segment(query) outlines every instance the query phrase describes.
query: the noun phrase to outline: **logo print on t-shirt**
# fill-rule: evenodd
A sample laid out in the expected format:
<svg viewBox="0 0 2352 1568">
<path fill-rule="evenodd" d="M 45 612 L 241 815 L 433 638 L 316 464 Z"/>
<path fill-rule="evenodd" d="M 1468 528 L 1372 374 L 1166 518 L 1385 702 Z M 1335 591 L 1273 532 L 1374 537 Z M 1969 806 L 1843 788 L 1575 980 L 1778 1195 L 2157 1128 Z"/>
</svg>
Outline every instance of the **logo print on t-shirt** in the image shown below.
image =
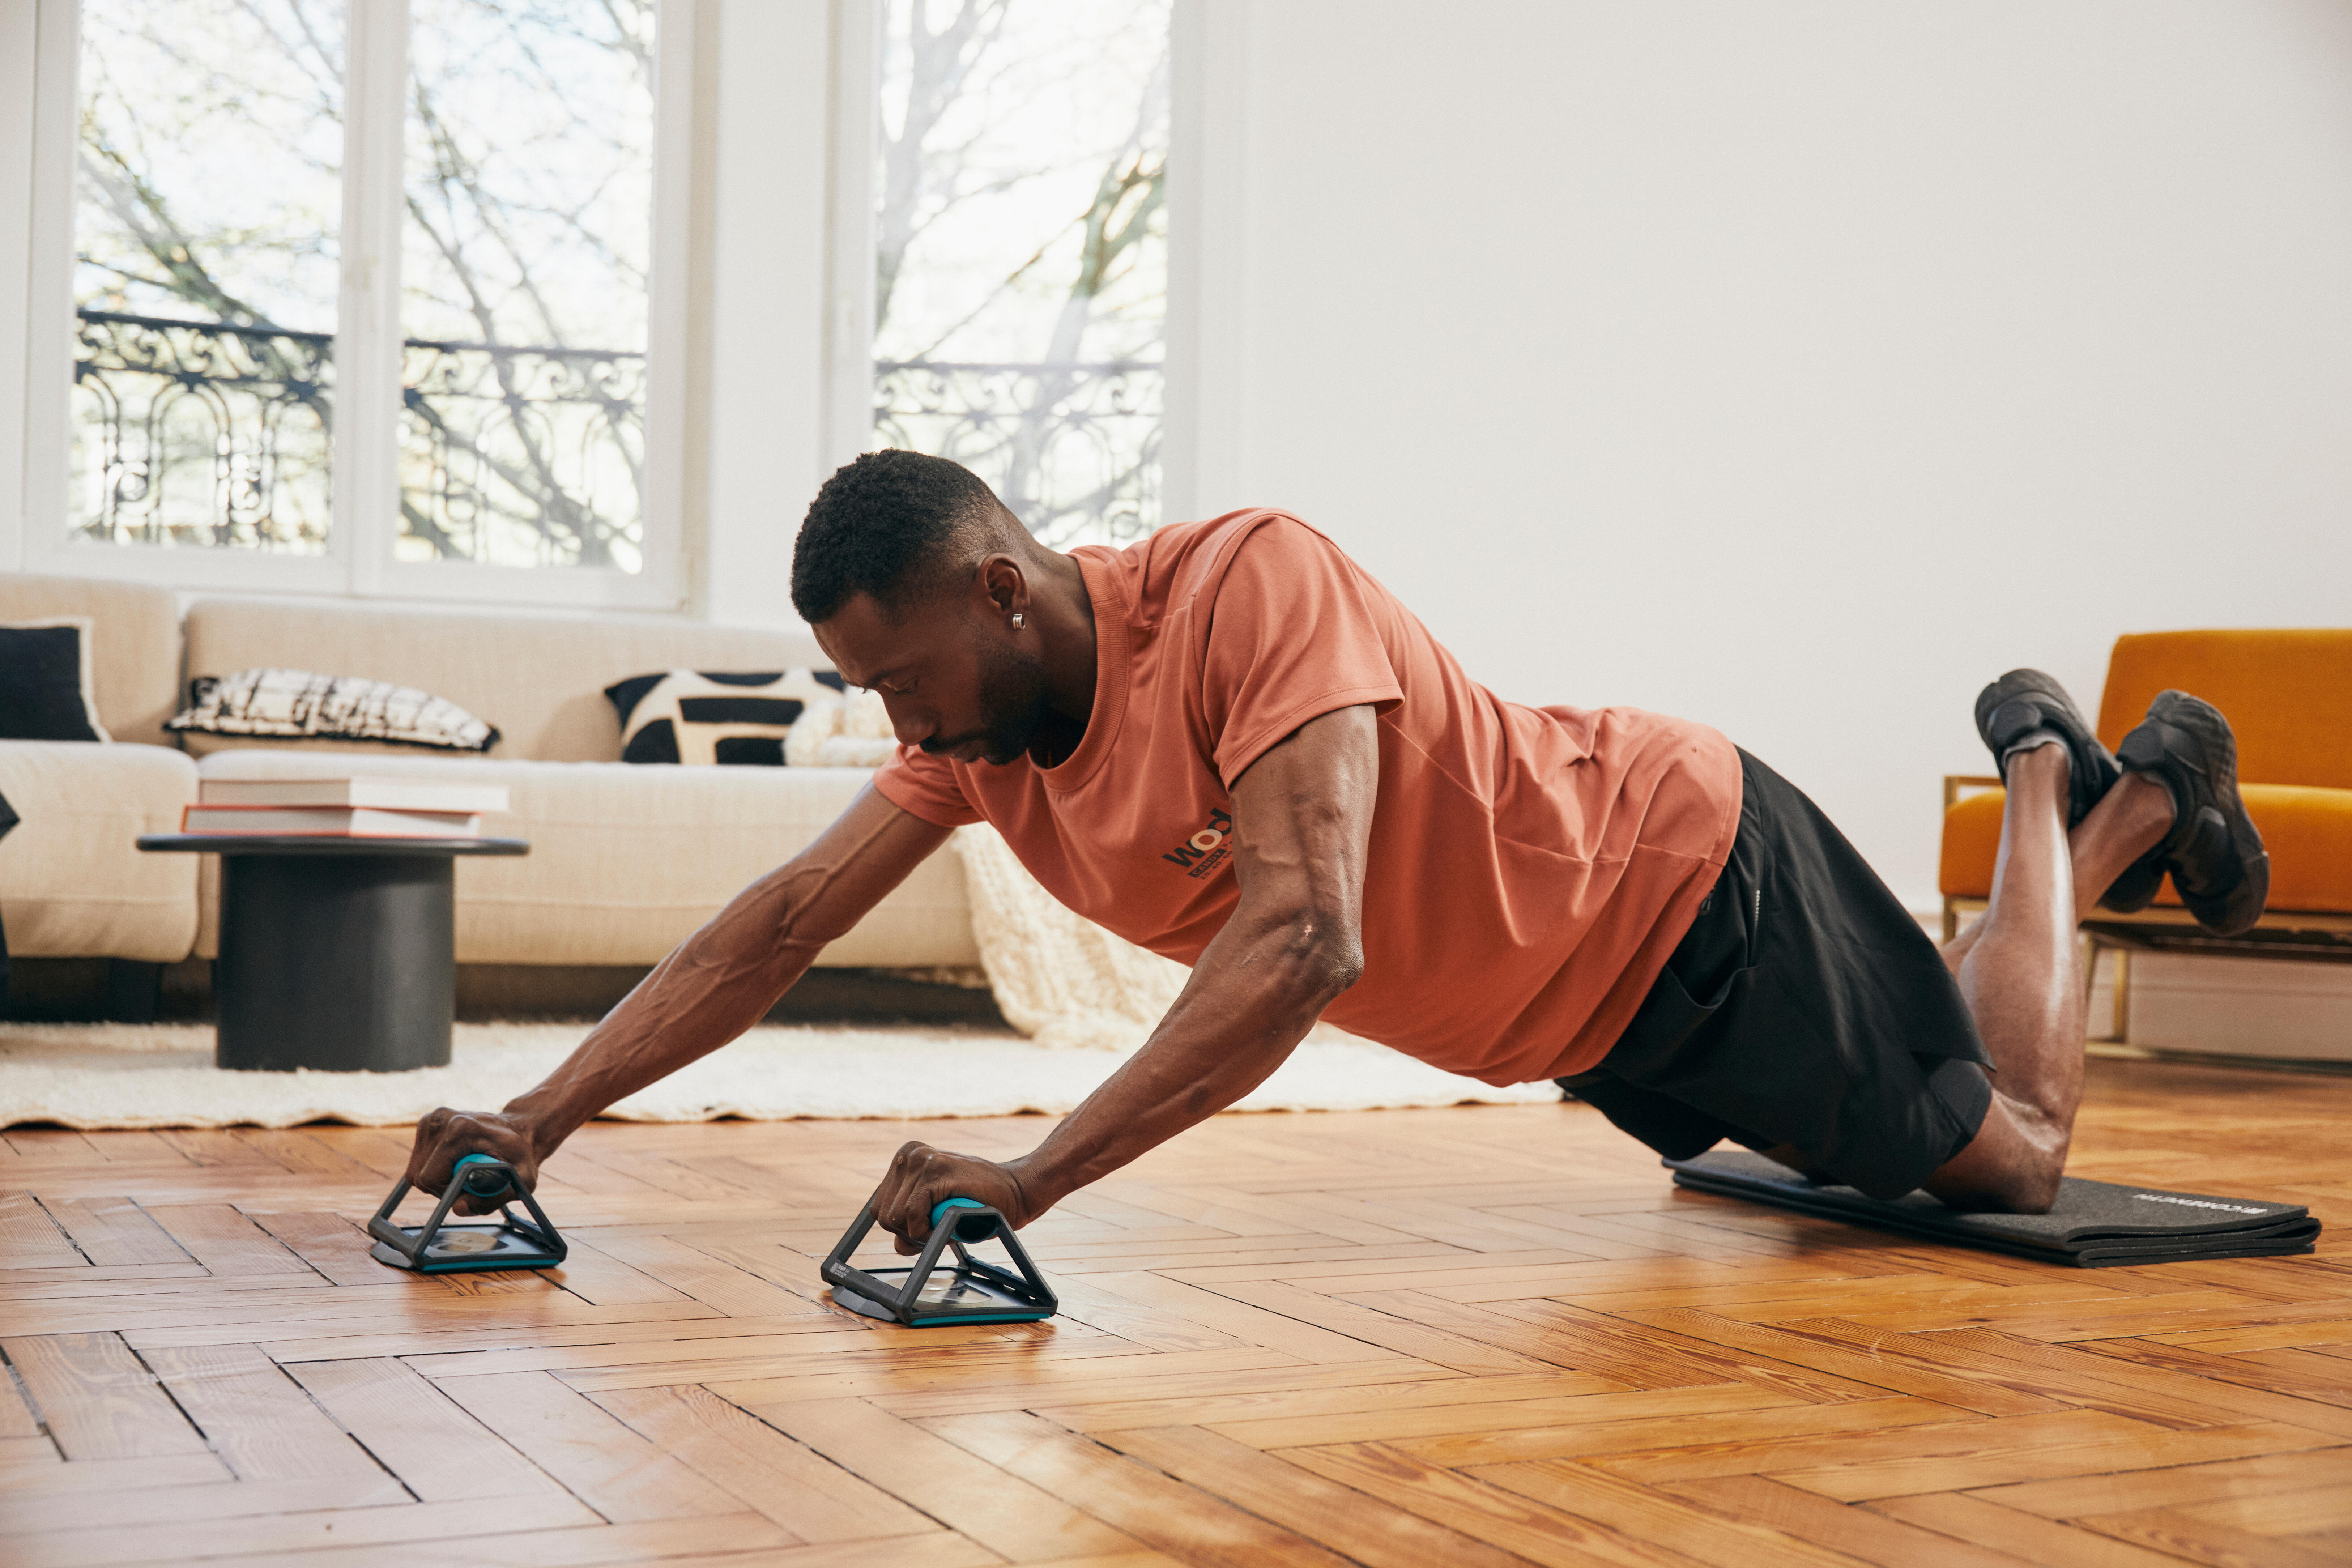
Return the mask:
<svg viewBox="0 0 2352 1568">
<path fill-rule="evenodd" d="M 1185 868 L 1187 876 L 1196 879 L 1210 874 L 1230 858 L 1230 849 L 1225 846 L 1231 831 L 1233 817 L 1223 810 L 1212 808 L 1208 825 L 1173 850 L 1160 855 L 1162 859 Z"/>
</svg>

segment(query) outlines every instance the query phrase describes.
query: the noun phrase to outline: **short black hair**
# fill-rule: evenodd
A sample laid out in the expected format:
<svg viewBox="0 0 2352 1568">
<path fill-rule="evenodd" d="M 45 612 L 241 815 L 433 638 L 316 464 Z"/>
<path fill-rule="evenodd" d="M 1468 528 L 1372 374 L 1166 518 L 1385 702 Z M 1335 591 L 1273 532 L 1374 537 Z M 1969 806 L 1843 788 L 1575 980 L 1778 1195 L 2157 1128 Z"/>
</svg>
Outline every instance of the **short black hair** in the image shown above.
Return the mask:
<svg viewBox="0 0 2352 1568">
<path fill-rule="evenodd" d="M 969 523 L 984 518 L 1000 504 L 992 489 L 970 470 L 951 460 L 905 450 L 891 449 L 864 454 L 835 472 L 821 487 L 798 533 L 790 589 L 793 606 L 803 621 L 814 626 L 830 619 L 855 595 L 865 592 L 895 612 L 929 586 L 943 551 Z"/>
</svg>

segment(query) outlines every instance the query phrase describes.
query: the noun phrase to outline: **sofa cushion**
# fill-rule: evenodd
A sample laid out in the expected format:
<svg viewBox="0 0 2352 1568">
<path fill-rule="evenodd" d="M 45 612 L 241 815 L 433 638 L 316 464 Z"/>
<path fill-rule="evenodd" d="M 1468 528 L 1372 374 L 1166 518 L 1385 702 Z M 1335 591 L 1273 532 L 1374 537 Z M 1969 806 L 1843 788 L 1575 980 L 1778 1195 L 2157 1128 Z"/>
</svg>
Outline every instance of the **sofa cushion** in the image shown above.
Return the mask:
<svg viewBox="0 0 2352 1568">
<path fill-rule="evenodd" d="M 804 668 L 764 672 L 704 672 L 682 669 L 633 678 L 604 689 L 623 729 L 621 760 L 630 763 L 783 766 L 785 737 L 810 708 L 840 704 L 844 679 L 834 671 L 816 672 Z"/>
<path fill-rule="evenodd" d="M 59 616 L 89 617 L 92 624 L 92 687 L 100 721 L 113 740 L 158 745 L 173 743 L 161 727 L 176 710 L 181 670 L 181 624 L 177 597 L 169 589 L 112 581 L 0 572 L 0 621 L 23 621 Z"/>
<path fill-rule="evenodd" d="M 812 708 L 793 724 L 785 741 L 784 760 L 792 766 L 852 767 L 871 770 L 888 761 L 898 750 L 896 731 L 882 694 L 870 689 L 850 692 L 843 703 Z"/>
<path fill-rule="evenodd" d="M 2101 703 L 2098 734 L 2111 749 L 2143 718 L 2151 700 L 2165 689 L 2183 689 L 2213 704 L 2227 715 L 2237 742 L 2239 777 L 2272 784 L 2352 789 L 2352 629 L 2186 631 L 2122 636 L 2114 647 Z"/>
<path fill-rule="evenodd" d="M 2251 784 L 2240 786 L 2249 812 L 2264 839 L 2273 868 L 2268 908 L 2277 911 L 2352 913 L 2352 790 Z M 1996 787 L 1961 800 L 1946 816 L 1938 885 L 1945 896 L 1982 899 L 1990 895 L 2005 800 L 2004 793 Z M 2179 900 L 2168 882 L 2158 902 L 2178 907 Z"/>
<path fill-rule="evenodd" d="M 620 757 L 620 727 L 604 688 L 643 672 L 680 668 L 754 670 L 830 666 L 821 650 L 805 634 L 721 627 L 668 618 L 477 616 L 210 598 L 192 603 L 185 618 L 189 676 L 222 676 L 243 668 L 278 666 L 326 670 L 418 688 L 455 703 L 502 731 L 496 758 L 611 762 Z M 311 752 L 400 754 L 365 742 L 306 741 L 288 743 Z M 254 746 L 249 741 L 190 736 L 187 749 L 194 754 Z"/>
<path fill-rule="evenodd" d="M 188 957 L 197 930 L 197 859 L 192 855 L 140 852 L 133 842 L 140 834 L 177 832 L 183 810 L 196 798 L 196 767 L 185 755 L 160 746 L 43 742 L 0 742 L 0 790 L 22 821 L 0 844 L 0 916 L 14 957 L 112 957 L 169 963 Z"/>
<path fill-rule="evenodd" d="M 205 777 L 383 776 L 501 784 L 509 792 L 510 811 L 484 817 L 485 834 L 527 838 L 532 852 L 516 858 L 461 858 L 457 865 L 457 959 L 463 963 L 648 964 L 657 962 L 751 882 L 804 847 L 867 784 L 869 774 L 855 770 L 562 763 L 434 757 L 337 758 L 305 752 L 257 751 L 215 752 L 201 763 Z M 977 964 L 961 863 L 953 854 L 935 855 L 817 961 L 826 966 L 912 967 Z M 200 954 L 212 955 L 216 937 L 216 870 L 207 862 Z"/>
</svg>

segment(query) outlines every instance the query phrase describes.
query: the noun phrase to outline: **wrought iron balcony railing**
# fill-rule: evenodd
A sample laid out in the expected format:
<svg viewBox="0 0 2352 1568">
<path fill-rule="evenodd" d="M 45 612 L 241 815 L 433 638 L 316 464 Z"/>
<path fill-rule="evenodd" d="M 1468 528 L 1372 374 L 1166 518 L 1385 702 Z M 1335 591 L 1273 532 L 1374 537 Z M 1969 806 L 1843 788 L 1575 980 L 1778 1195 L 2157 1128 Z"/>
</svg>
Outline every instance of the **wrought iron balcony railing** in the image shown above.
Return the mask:
<svg viewBox="0 0 2352 1568">
<path fill-rule="evenodd" d="M 410 340 L 404 344 L 402 557 L 463 560 L 510 565 L 585 565 L 637 570 L 641 562 L 646 357 L 639 353 Z"/>
<path fill-rule="evenodd" d="M 331 335 L 177 321 L 83 310 L 77 314 L 74 523 L 83 534 L 110 542 L 244 548 L 287 553 L 316 553 L 325 549 L 333 365 Z"/>
<path fill-rule="evenodd" d="M 335 364 L 331 335 L 83 310 L 77 323 L 74 525 L 84 536 L 112 542 L 313 554 L 327 547 Z M 404 403 L 400 434 L 402 559 L 459 559 L 507 565 L 581 564 L 636 569 L 642 555 L 646 360 L 642 353 L 410 340 L 404 343 Z M 992 363 L 900 361 L 875 364 L 875 432 L 885 443 L 952 457 L 983 474 L 1012 510 L 1049 542 L 1127 542 L 1158 524 L 1164 369 L 1153 361 Z"/>
<path fill-rule="evenodd" d="M 1147 534 L 1160 521 L 1160 453 L 1165 396 L 1163 366 L 1150 361 L 1001 363 L 887 361 L 875 364 L 875 431 L 881 443 L 952 458 L 983 476 L 1010 510 L 1048 543 L 1122 542 Z"/>
<path fill-rule="evenodd" d="M 76 326 L 75 526 L 87 536 L 120 542 L 240 548 L 287 553 L 317 553 L 326 546 L 333 398 L 333 337 L 324 334 L 82 310 Z M 637 566 L 641 551 L 645 358 L 641 353 L 412 340 L 404 341 L 401 453 L 402 558 L 449 558 L 499 563 Z"/>
</svg>

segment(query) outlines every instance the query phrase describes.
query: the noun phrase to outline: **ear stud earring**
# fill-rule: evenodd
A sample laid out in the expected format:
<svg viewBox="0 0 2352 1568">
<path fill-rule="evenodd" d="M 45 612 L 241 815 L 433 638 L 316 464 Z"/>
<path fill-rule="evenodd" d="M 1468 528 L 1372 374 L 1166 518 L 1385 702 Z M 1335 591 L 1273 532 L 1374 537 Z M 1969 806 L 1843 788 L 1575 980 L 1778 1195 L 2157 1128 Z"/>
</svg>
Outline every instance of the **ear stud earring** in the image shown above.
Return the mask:
<svg viewBox="0 0 2352 1568">
<path fill-rule="evenodd" d="M 1016 611 L 1010 616 L 1010 621 L 1013 627 L 1017 630 L 1025 626 L 1025 612 Z"/>
</svg>

